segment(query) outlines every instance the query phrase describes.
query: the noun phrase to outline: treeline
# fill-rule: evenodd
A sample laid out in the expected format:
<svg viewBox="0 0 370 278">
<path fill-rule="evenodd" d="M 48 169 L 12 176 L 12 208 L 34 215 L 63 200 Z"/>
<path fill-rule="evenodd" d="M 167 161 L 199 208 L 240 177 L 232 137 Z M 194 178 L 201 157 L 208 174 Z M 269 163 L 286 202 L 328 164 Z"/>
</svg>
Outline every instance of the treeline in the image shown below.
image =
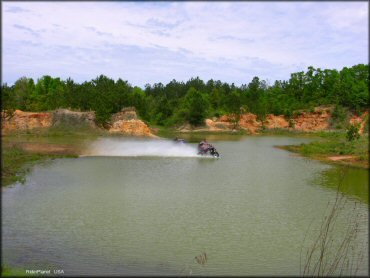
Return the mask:
<svg viewBox="0 0 370 278">
<path fill-rule="evenodd" d="M 327 69 L 323 70 L 310 67 L 304 72 L 293 73 L 288 81 L 277 81 L 273 84 L 269 84 L 255 76 L 248 84 L 237 86 L 219 81 L 211 80 L 205 82 L 197 77 L 184 82 L 173 80 L 167 84 L 157 83 L 151 85 L 147 84 L 144 89 L 132 85 L 122 79 L 114 80 L 103 75 L 95 79 L 78 84 L 70 78 L 66 80 L 44 76 L 35 83 L 33 79 L 24 77 L 17 80 L 13 86 L 2 84 L 2 109 L 11 111 L 17 109 L 28 111 L 46 111 L 61 108 L 68 108 L 83 111 L 95 110 L 98 123 L 103 125 L 109 121 L 111 115 L 119 111 L 124 107 L 134 106 L 137 110 L 140 117 L 152 124 L 170 126 L 187 122 L 196 125 L 201 124 L 206 117 L 219 116 L 228 113 L 250 112 L 255 114 L 262 120 L 266 114 L 272 113 L 278 115 L 283 114 L 289 117 L 297 110 L 308 109 L 321 105 L 334 105 L 347 108 L 355 112 L 359 112 L 369 107 L 369 65 L 360 64 L 349 68 L 345 67 L 340 71 Z"/>
</svg>

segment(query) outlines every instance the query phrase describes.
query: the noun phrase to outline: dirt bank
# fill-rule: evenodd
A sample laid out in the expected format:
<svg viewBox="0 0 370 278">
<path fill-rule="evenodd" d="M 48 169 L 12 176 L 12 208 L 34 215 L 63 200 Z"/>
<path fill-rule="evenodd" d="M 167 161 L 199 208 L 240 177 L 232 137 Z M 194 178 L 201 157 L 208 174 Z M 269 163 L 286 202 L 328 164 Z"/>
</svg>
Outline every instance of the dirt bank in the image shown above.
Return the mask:
<svg viewBox="0 0 370 278">
<path fill-rule="evenodd" d="M 53 118 L 52 113 L 48 112 L 42 113 L 28 112 L 24 112 L 20 110 L 15 110 L 14 113 L 7 113 L 2 111 L 1 115 L 2 125 L 2 134 L 6 134 L 13 131 L 26 130 L 36 129 L 41 128 L 48 128 L 52 126 Z"/>
<path fill-rule="evenodd" d="M 298 113 L 291 119 L 292 123 L 292 128 L 295 130 L 307 132 L 313 132 L 318 131 L 325 130 L 329 129 L 330 125 L 330 121 L 332 112 L 332 109 L 328 107 L 316 107 L 313 112 L 305 112 L 303 111 Z"/>
<path fill-rule="evenodd" d="M 327 157 L 328 159 L 333 161 L 346 160 L 352 159 L 352 160 L 356 157 L 352 155 L 340 155 L 338 156 L 331 156 Z"/>
<path fill-rule="evenodd" d="M 95 122 L 96 117 L 95 116 L 95 112 L 91 111 L 89 112 L 85 112 L 73 111 L 66 109 L 58 109 L 52 112 L 51 111 L 53 120 L 52 122 L 52 126 L 59 126 L 61 125 L 73 127 L 83 127 L 98 128 L 98 127 Z"/>
<path fill-rule="evenodd" d="M 152 133 L 150 128 L 140 119 L 139 120 L 134 107 L 130 107 L 122 110 L 122 111 L 112 115 L 111 120 L 111 125 L 109 129 L 109 133 L 118 133 L 127 135 L 131 136 L 150 137 L 157 137 Z"/>
<path fill-rule="evenodd" d="M 25 112 L 17 109 L 14 113 L 7 113 L 3 111 L 1 114 L 2 120 L 2 134 L 5 135 L 13 132 L 33 130 L 38 129 L 47 130 L 48 128 L 61 126 L 78 129 L 84 127 L 95 129 L 104 129 L 97 126 L 96 121 L 95 113 L 91 111 L 87 112 L 72 111 L 67 109 L 59 109 L 49 112 Z M 113 133 L 118 133 L 123 135 L 132 136 L 156 137 L 151 131 L 147 124 L 138 118 L 134 108 L 127 108 L 113 115 L 109 124 L 108 132 Z"/>
<path fill-rule="evenodd" d="M 70 144 L 45 143 L 35 142 L 18 142 L 16 143 L 4 143 L 3 147 L 10 148 L 19 148 L 25 151 L 30 153 L 51 154 L 75 155 L 77 155 L 76 156 L 82 153 L 77 147 Z"/>
<path fill-rule="evenodd" d="M 359 124 L 359 133 L 362 134 L 364 133 L 366 123 L 369 123 L 367 122 L 368 118 L 368 111 L 367 111 L 362 114 L 363 115 L 357 116 L 359 115 L 354 115 L 349 119 L 350 124 Z"/>
<path fill-rule="evenodd" d="M 306 132 L 315 132 L 325 130 L 331 130 L 331 124 L 333 107 L 317 107 L 312 111 L 296 111 L 292 117 L 288 118 L 283 115 L 279 115 L 267 114 L 264 120 L 257 119 L 257 115 L 250 113 L 246 113 L 242 114 L 237 117 L 232 114 L 228 115 L 224 115 L 218 118 L 206 119 L 203 127 L 194 128 L 189 125 L 185 125 L 178 128 L 178 132 L 217 131 L 231 131 L 244 130 L 251 134 L 258 134 L 261 130 L 276 129 Z M 368 111 L 359 116 L 355 115 L 350 116 L 349 124 L 353 124 L 358 123 L 360 126 L 360 133 L 361 135 L 364 131 L 368 117 Z"/>
</svg>

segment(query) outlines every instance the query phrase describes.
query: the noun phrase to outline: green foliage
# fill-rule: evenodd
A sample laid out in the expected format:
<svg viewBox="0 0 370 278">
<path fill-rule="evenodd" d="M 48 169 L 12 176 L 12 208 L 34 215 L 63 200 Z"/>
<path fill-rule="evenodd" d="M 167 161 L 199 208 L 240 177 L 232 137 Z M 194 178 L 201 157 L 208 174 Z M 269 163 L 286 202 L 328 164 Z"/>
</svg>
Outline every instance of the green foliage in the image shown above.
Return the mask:
<svg viewBox="0 0 370 278">
<path fill-rule="evenodd" d="M 330 156 L 343 155 L 353 155 L 359 162 L 356 164 L 361 166 L 365 165 L 369 158 L 369 152 L 368 150 L 369 140 L 368 136 L 360 136 L 358 140 L 350 141 L 346 140 L 346 133 L 340 132 L 323 132 L 318 134 L 322 139 L 318 141 L 311 142 L 306 144 L 288 146 L 284 148 L 292 151 L 301 153 L 302 155 L 310 157 L 323 158 Z"/>
<path fill-rule="evenodd" d="M 126 81 L 120 79 L 116 81 L 103 75 L 81 84 L 76 83 L 70 78 L 63 80 L 46 75 L 38 79 L 36 83 L 31 79 L 24 77 L 17 80 L 11 87 L 4 83 L 1 88 L 2 106 L 3 110 L 45 111 L 60 108 L 68 108 L 83 111 L 92 110 L 96 112 L 97 124 L 104 125 L 108 123 L 112 114 L 118 112 L 125 107 L 134 106 L 138 112 L 139 116 L 152 124 L 166 126 L 188 122 L 197 125 L 202 123 L 205 117 L 212 116 L 220 116 L 224 114 L 240 114 L 240 107 L 247 107 L 248 112 L 256 114 L 261 120 L 269 113 L 291 117 L 296 110 L 309 110 L 320 105 L 335 105 L 333 116 L 332 127 L 343 128 L 345 124 L 347 111 L 350 110 L 358 113 L 369 107 L 369 65 L 360 64 L 349 68 L 344 67 L 341 71 L 308 67 L 307 71 L 292 73 L 289 80 L 285 81 L 277 80 L 271 86 L 265 81 L 255 77 L 246 85 L 237 86 L 212 79 L 206 82 L 197 77 L 184 82 L 173 80 L 167 84 L 157 83 L 151 85 L 147 84 L 144 89 L 132 86 Z"/>
<path fill-rule="evenodd" d="M 347 141 L 352 141 L 357 140 L 361 137 L 360 136 L 359 132 L 360 124 L 350 124 L 347 129 L 346 131 L 346 135 Z"/>
<path fill-rule="evenodd" d="M 346 123 L 346 121 L 348 117 L 348 113 L 346 109 L 341 105 L 337 104 L 334 108 L 332 113 L 331 124 L 334 128 L 340 129 L 344 127 Z"/>
<path fill-rule="evenodd" d="M 346 155 L 353 154 L 354 148 L 353 144 L 349 142 L 342 141 L 337 141 L 327 140 L 329 141 L 319 142 L 314 142 L 307 144 L 302 145 L 301 150 L 302 154 L 307 155 L 305 156 L 320 155 Z"/>
<path fill-rule="evenodd" d="M 344 121 L 346 119 L 347 115 L 347 114 L 344 108 L 340 105 L 336 105 L 332 113 L 333 120 L 334 119 L 340 121 Z"/>
<path fill-rule="evenodd" d="M 23 183 L 25 174 L 28 172 L 30 166 L 32 166 L 36 161 L 55 158 L 69 156 L 67 155 L 46 154 L 36 153 L 29 153 L 16 146 L 3 146 L 2 151 L 2 185 L 5 186 L 17 182 Z"/>
<path fill-rule="evenodd" d="M 183 114 L 186 121 L 193 125 L 201 125 L 203 122 L 205 118 L 207 113 L 207 109 L 209 108 L 209 102 L 206 95 L 202 94 L 201 92 L 197 90 L 193 87 L 191 87 L 188 91 L 183 101 L 182 106 L 184 114 Z"/>
<path fill-rule="evenodd" d="M 32 79 L 29 79 L 25 77 L 22 77 L 15 82 L 14 89 L 15 94 L 14 95 L 14 100 L 17 108 L 18 106 L 20 110 L 25 110 L 28 108 L 29 100 L 30 102 L 29 97 L 34 88 L 34 83 Z"/>
<path fill-rule="evenodd" d="M 368 134 L 369 132 L 369 115 L 366 115 L 365 119 L 364 120 L 364 131 L 363 129 L 364 134 Z"/>
<path fill-rule="evenodd" d="M 5 266 L 7 267 L 2 267 L 1 273 L 1 277 L 22 277 L 37 276 L 34 274 L 30 274 L 26 273 L 25 269 L 9 267 Z"/>
</svg>

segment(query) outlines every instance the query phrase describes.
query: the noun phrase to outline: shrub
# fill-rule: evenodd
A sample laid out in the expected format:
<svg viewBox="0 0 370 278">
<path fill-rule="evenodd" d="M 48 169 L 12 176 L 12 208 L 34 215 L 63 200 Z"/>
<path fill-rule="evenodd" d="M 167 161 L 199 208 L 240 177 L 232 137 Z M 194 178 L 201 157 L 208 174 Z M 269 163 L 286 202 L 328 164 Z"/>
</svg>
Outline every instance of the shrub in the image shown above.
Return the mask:
<svg viewBox="0 0 370 278">
<path fill-rule="evenodd" d="M 346 136 L 347 140 L 351 142 L 351 141 L 358 140 L 360 137 L 359 131 L 360 125 L 358 124 L 350 124 L 346 131 Z"/>
<path fill-rule="evenodd" d="M 336 105 L 332 113 L 331 124 L 332 127 L 333 125 L 336 129 L 340 129 L 344 127 L 348 115 L 346 110 L 343 106 L 339 105 Z"/>
</svg>

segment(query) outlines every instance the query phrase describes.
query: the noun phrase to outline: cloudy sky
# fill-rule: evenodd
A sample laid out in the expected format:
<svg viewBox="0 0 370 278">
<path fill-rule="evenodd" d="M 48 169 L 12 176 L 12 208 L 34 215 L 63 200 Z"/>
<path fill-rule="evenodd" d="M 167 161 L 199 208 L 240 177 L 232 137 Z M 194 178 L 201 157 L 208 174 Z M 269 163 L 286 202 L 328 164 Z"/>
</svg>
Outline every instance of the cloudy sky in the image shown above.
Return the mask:
<svg viewBox="0 0 370 278">
<path fill-rule="evenodd" d="M 272 83 L 276 80 L 288 80 L 291 72 L 304 71 L 311 65 L 317 68 L 339 69 L 361 63 L 368 63 L 368 2 L 178 2 L 17 2 L 11 1 L 2 3 L 2 82 L 12 84 L 20 77 L 25 76 L 36 79 L 46 74 L 64 79 L 70 77 L 78 82 L 90 80 L 101 74 L 116 79 L 121 78 L 135 85 L 142 87 L 147 83 L 161 82 L 165 84 L 173 79 L 184 81 L 197 76 L 206 81 L 212 78 L 238 85 L 249 83 L 255 75 Z"/>
</svg>

